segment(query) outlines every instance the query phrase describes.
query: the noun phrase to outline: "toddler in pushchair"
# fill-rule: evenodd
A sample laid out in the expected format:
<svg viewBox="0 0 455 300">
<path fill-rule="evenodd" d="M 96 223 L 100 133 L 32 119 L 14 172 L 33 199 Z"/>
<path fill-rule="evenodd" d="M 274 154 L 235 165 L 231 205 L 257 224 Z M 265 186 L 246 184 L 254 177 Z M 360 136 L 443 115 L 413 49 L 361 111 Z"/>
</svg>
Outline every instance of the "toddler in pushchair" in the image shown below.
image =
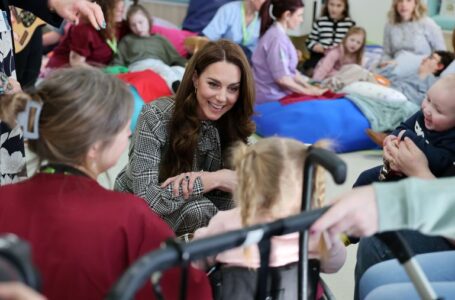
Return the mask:
<svg viewBox="0 0 455 300">
<path fill-rule="evenodd" d="M 250 146 L 239 144 L 233 149 L 232 160 L 239 183 L 233 195 L 238 207 L 228 211 L 220 211 L 211 220 L 207 227 L 197 230 L 194 235 L 194 240 L 257 224 L 270 222 L 300 213 L 302 195 L 303 189 L 312 188 L 312 207 L 322 206 L 325 178 L 321 168 L 317 167 L 314 176 L 313 186 L 303 187 L 303 168 L 310 148 L 302 143 L 292 139 L 274 137 L 263 139 Z M 244 248 L 240 247 L 228 250 L 208 259 L 194 263 L 196 267 L 203 269 L 212 269 L 209 273 L 215 299 L 254 299 L 257 283 L 257 270 L 260 266 L 260 251 L 265 251 L 260 244 Z M 269 259 L 269 275 L 266 283 L 268 296 L 272 299 L 297 299 L 297 275 L 299 256 L 299 232 L 272 237 Z M 325 235 L 309 237 L 309 256 L 310 260 L 309 277 L 309 294 L 312 299 L 322 299 L 323 290 L 319 277 L 319 261 L 321 271 L 327 273 L 337 272 L 345 262 L 346 250 L 340 239 L 331 239 Z M 328 142 L 319 142 L 312 147 L 323 147 Z"/>
</svg>

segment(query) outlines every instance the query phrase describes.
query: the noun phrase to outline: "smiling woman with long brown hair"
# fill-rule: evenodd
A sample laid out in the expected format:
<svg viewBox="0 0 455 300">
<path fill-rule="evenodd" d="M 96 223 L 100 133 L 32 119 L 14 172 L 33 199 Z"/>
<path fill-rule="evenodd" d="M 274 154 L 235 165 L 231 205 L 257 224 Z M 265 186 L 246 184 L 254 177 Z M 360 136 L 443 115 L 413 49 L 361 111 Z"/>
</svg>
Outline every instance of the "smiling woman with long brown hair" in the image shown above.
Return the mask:
<svg viewBox="0 0 455 300">
<path fill-rule="evenodd" d="M 131 192 L 145 199 L 151 208 L 156 212 L 173 228 L 177 235 L 194 232 L 198 228 L 206 226 L 211 217 L 219 210 L 229 209 L 233 205 L 231 194 L 236 184 L 235 172 L 225 167 L 224 160 L 227 148 L 237 141 L 247 142 L 247 138 L 254 132 L 254 125 L 251 120 L 255 96 L 253 78 L 246 57 L 239 46 L 226 40 L 210 42 L 190 60 L 175 98 L 161 98 L 144 107 L 139 118 L 137 128 L 132 140 L 129 156 L 129 163 L 116 180 L 115 190 Z"/>
</svg>

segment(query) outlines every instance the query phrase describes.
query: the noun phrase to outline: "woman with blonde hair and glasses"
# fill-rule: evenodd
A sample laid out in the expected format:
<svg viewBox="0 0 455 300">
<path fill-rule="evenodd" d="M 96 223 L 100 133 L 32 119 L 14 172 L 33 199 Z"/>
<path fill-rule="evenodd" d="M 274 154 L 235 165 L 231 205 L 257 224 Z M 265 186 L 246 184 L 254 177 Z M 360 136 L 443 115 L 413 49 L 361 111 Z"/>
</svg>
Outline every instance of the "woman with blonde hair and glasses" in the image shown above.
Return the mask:
<svg viewBox="0 0 455 300">
<path fill-rule="evenodd" d="M 106 190 L 97 183 L 97 177 L 115 164 L 127 146 L 130 133 L 130 120 L 133 107 L 133 99 L 127 86 L 118 79 L 94 68 L 79 68 L 57 70 L 37 87 L 37 91 L 31 95 L 19 94 L 0 99 L 0 108 L 7 114 L 4 119 L 14 124 L 15 114 L 25 108 L 26 117 L 31 102 L 37 110 L 41 107 L 41 113 L 33 114 L 38 125 L 31 131 L 38 135 L 29 140 L 29 148 L 37 155 L 40 165 L 38 172 L 28 180 L 0 188 L 0 232 L 10 232 L 29 242 L 33 250 L 33 259 L 43 278 L 43 295 L 50 299 L 85 300 L 103 299 L 111 287 L 128 267 L 142 255 L 159 247 L 164 240 L 174 237 L 171 229 L 147 207 L 143 200 L 132 195 Z M 210 290 L 205 274 L 190 268 L 189 296 L 193 299 L 210 299 Z M 173 286 L 180 279 L 177 270 L 165 273 L 161 281 L 164 297 L 177 300 L 179 290 Z M 138 293 L 136 299 L 150 299 L 152 292 L 151 285 L 147 284 Z"/>
<path fill-rule="evenodd" d="M 226 150 L 235 142 L 240 141 L 245 143 L 255 129 L 252 118 L 255 94 L 253 78 L 247 59 L 239 46 L 227 40 L 219 40 L 208 44 L 191 58 L 175 97 L 161 98 L 145 106 L 141 112 L 131 144 L 129 155 L 129 163 L 116 179 L 115 190 L 131 192 L 145 199 L 149 206 L 167 222 L 178 235 L 190 233 L 207 224 L 211 217 L 221 210 L 232 208 L 231 193 L 236 185 L 236 177 L 234 171 L 230 170 L 224 161 Z"/>
<path fill-rule="evenodd" d="M 384 52 L 382 65 L 388 65 L 401 54 L 405 52 L 424 57 L 429 55 L 436 50 L 446 50 L 446 46 L 444 40 L 442 30 L 432 19 L 427 16 L 427 9 L 422 0 L 393 0 L 391 8 L 388 14 L 388 22 L 385 24 L 383 46 Z"/>
</svg>

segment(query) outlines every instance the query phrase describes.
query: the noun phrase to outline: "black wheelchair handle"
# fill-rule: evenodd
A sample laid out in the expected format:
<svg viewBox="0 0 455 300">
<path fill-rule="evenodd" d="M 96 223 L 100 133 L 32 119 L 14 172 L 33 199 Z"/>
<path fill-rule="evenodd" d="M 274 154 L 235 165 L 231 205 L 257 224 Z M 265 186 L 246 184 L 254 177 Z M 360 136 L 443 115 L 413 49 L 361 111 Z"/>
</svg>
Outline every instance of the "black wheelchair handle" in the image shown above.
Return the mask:
<svg viewBox="0 0 455 300">
<path fill-rule="evenodd" d="M 327 211 L 328 207 L 323 208 L 303 213 L 283 219 L 277 220 L 270 223 L 260 224 L 234 231 L 193 241 L 186 244 L 181 244 L 180 252 L 184 252 L 189 260 L 195 260 L 214 255 L 226 250 L 241 246 L 255 244 L 264 239 L 269 239 L 273 236 L 282 235 L 309 229 L 312 224 L 323 214 Z M 150 275 L 156 272 L 162 271 L 181 264 L 181 254 L 173 247 L 164 246 L 163 248 L 151 252 L 138 259 L 122 276 L 113 287 L 106 298 L 106 300 L 127 300 L 132 299 L 137 291 L 150 279 Z"/>
<path fill-rule="evenodd" d="M 375 236 L 380 240 L 391 250 L 393 254 L 401 264 L 403 264 L 410 260 L 414 256 L 413 252 L 400 233 L 396 231 L 386 231 L 388 232 L 377 233 Z"/>
<path fill-rule="evenodd" d="M 310 150 L 306 160 L 306 164 L 319 164 L 329 172 L 334 180 L 336 184 L 341 184 L 345 182 L 347 174 L 347 167 L 346 163 L 342 160 L 334 153 L 328 150 L 320 148 L 315 148 L 314 147 Z"/>
</svg>

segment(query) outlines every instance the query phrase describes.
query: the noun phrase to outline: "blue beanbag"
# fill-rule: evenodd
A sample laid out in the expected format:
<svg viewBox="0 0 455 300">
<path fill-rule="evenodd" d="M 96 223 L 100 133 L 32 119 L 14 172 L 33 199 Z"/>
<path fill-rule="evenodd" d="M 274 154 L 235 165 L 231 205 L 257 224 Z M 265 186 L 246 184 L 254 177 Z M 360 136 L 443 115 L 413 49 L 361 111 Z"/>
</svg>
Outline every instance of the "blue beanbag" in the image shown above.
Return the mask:
<svg viewBox="0 0 455 300">
<path fill-rule="evenodd" d="M 326 138 L 334 141 L 335 151 L 340 152 L 345 152 L 375 148 L 375 144 L 369 139 L 365 133 L 365 129 L 370 127 L 368 121 L 353 103 L 346 98 L 334 100 L 317 100 L 300 102 L 287 105 L 282 105 L 278 102 L 273 102 L 256 105 L 255 109 L 256 113 L 255 120 L 258 134 L 265 137 L 277 135 L 287 137 L 291 137 L 306 143 L 313 143 L 320 139 Z"/>
</svg>

